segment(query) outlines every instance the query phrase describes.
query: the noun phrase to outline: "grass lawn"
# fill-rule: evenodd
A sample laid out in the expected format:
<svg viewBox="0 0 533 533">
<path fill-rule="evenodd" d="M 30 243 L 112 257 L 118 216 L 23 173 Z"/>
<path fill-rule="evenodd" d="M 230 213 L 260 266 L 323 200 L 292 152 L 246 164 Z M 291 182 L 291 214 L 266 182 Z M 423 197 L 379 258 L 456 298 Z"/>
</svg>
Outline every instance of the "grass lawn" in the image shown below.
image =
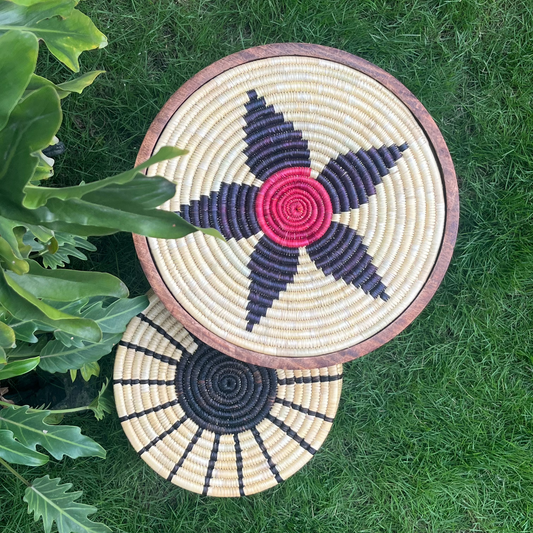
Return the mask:
<svg viewBox="0 0 533 533">
<path fill-rule="evenodd" d="M 448 274 L 429 306 L 403 334 L 368 356 L 346 365 L 343 395 L 334 427 L 320 452 L 299 473 L 270 491 L 242 499 L 220 500 L 197 496 L 169 484 L 138 459 L 113 414 L 99 424 L 89 416 L 71 417 L 65 421 L 79 425 L 108 450 L 108 459 L 67 460 L 38 469 L 18 469 L 29 479 L 50 473 L 84 492 L 82 501 L 100 509 L 91 519 L 107 523 L 116 532 L 140 533 L 267 532 L 533 532 L 533 82 L 533 2 L 484 0 L 344 0 L 340 1 L 270 0 L 88 0 L 80 5 L 111 41 L 107 49 L 82 55 L 83 71 L 101 67 L 108 72 L 81 96 L 65 101 L 65 119 L 60 135 L 68 150 L 57 163 L 57 180 L 66 183 L 103 177 L 131 167 L 146 130 L 160 108 L 174 91 L 196 72 L 223 56 L 256 45 L 278 42 L 309 42 L 340 48 L 371 61 L 397 77 L 421 100 L 441 128 L 457 168 L 461 200 L 461 223 L 456 249 Z M 136 296 L 148 287 L 138 263 L 129 234 L 93 240 L 99 247 L 84 267 L 108 271 L 121 277 Z M 0 528 L 3 533 L 42 532 L 42 525 L 32 523 L 22 499 L 25 486 L 1 472 Z M 45 54 L 39 72 L 58 82 L 70 74 Z M 110 356 L 102 365 L 110 376 L 113 362 Z"/>
</svg>

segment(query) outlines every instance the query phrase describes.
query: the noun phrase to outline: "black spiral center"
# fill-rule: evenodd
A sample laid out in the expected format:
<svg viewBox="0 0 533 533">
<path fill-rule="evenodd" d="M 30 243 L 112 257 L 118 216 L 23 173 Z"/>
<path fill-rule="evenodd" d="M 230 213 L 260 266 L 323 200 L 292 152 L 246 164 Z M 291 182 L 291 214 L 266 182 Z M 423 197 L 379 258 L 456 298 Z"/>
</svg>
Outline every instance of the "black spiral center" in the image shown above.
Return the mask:
<svg viewBox="0 0 533 533">
<path fill-rule="evenodd" d="M 220 434 L 240 432 L 250 429 L 263 420 L 273 404 L 277 389 L 277 376 L 274 370 L 261 367 L 235 360 L 198 341 L 199 347 L 193 354 L 184 354 L 177 369 L 175 384 L 180 404 L 185 412 L 198 426 Z"/>
</svg>

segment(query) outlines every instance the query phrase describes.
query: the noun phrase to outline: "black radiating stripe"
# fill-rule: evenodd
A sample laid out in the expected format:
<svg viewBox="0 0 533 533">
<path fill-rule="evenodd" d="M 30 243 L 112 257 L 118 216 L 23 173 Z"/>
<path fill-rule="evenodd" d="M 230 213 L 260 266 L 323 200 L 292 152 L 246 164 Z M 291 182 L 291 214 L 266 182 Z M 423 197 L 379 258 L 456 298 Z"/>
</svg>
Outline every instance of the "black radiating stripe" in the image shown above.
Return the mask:
<svg viewBox="0 0 533 533">
<path fill-rule="evenodd" d="M 261 319 L 272 306 L 274 301 L 278 299 L 280 292 L 286 290 L 288 284 L 292 282 L 298 269 L 299 255 L 298 249 L 290 249 L 281 247 L 274 242 L 264 234 L 257 243 L 247 266 L 250 270 L 249 277 L 252 281 L 249 288 L 248 303 L 246 308 L 248 312 L 246 318 L 248 322 L 246 327 L 247 331 L 252 331 L 255 324 L 259 323 Z"/>
<path fill-rule="evenodd" d="M 220 434 L 215 433 L 214 441 L 213 443 L 213 447 L 211 451 L 209 462 L 202 494 L 204 496 L 206 496 L 208 491 L 209 486 L 212 475 L 217 458 L 219 447 L 220 438 Z"/>
<path fill-rule="evenodd" d="M 342 379 L 342 374 L 337 374 L 333 376 L 328 375 L 308 376 L 295 377 L 287 378 L 278 378 L 278 385 L 288 385 L 305 383 L 326 382 L 336 381 L 337 380 Z"/>
<path fill-rule="evenodd" d="M 239 438 L 238 437 L 238 433 L 234 433 L 234 438 L 236 458 L 237 474 L 238 475 L 239 491 L 241 497 L 245 495 L 244 488 L 243 467 L 242 450 L 240 444 Z"/>
<path fill-rule="evenodd" d="M 159 325 L 152 321 L 152 320 L 142 313 L 137 315 L 140 320 L 146 322 L 165 338 L 174 346 L 180 350 L 180 351 L 190 353 L 188 349 L 186 348 Z"/>
<path fill-rule="evenodd" d="M 189 454 L 200 437 L 204 429 L 199 427 L 195 434 L 187 446 L 183 454 L 172 470 L 167 477 L 167 481 L 171 481 L 183 464 Z"/>
<path fill-rule="evenodd" d="M 160 360 L 161 362 L 176 366 L 179 362 L 177 360 L 168 356 L 160 354 L 149 349 L 132 343 L 121 340 L 119 341 L 119 345 L 124 347 L 128 349 L 132 349 L 140 352 L 155 359 Z"/>
<path fill-rule="evenodd" d="M 119 378 L 112 381 L 115 386 L 116 384 L 124 386 L 129 385 L 143 385 L 145 384 L 150 385 L 167 386 L 171 386 L 175 385 L 175 380 L 168 380 L 146 379 L 125 379 Z"/>
<path fill-rule="evenodd" d="M 165 431 L 148 443 L 148 444 L 138 451 L 138 454 L 141 455 L 149 450 L 169 434 L 178 429 L 180 425 L 184 423 L 187 418 L 187 415 L 184 415 L 181 419 L 175 422 L 169 429 Z"/>
<path fill-rule="evenodd" d="M 254 437 L 269 466 L 270 470 L 278 483 L 282 483 L 283 479 L 280 475 L 278 470 L 266 448 L 257 428 L 258 427 L 253 427 L 251 430 Z"/>
<path fill-rule="evenodd" d="M 258 97 L 256 90 L 251 90 L 247 92 L 250 101 L 245 105 L 246 113 L 243 117 L 247 124 L 243 129 L 246 135 L 243 139 L 249 147 L 243 151 L 247 157 L 246 164 L 257 179 L 264 181 L 281 169 L 293 167 L 310 167 L 310 154 L 307 140 L 303 139 L 301 131 L 295 129 L 292 121 L 286 121 L 282 112 L 276 112 L 274 105 L 268 105 L 264 97 Z"/>
<path fill-rule="evenodd" d="M 341 279 L 347 284 L 352 284 L 374 298 L 380 297 L 386 301 L 389 296 L 385 293 L 386 288 L 377 272 L 377 268 L 372 262 L 372 257 L 366 253 L 368 248 L 363 244 L 363 237 L 357 234 L 356 230 L 340 223 L 332 222 L 329 230 L 322 238 L 307 246 L 306 250 L 316 267 L 322 270 L 325 275 L 332 275 L 337 280 Z"/>
<path fill-rule="evenodd" d="M 283 431 L 296 442 L 305 450 L 314 455 L 317 450 L 312 447 L 308 442 L 296 433 L 296 432 L 283 422 L 269 413 L 268 413 L 266 418 Z"/>
<path fill-rule="evenodd" d="M 276 397 L 275 402 L 276 403 L 289 407 L 300 412 L 314 417 L 319 418 L 332 423 L 334 419 L 322 413 L 305 408 L 301 405 L 293 403 L 287 400 Z"/>
<path fill-rule="evenodd" d="M 147 415 L 151 413 L 160 411 L 176 405 L 180 402 L 177 398 L 173 400 L 159 405 L 158 406 L 141 411 L 132 413 L 119 418 L 119 422 L 123 422 L 134 418 L 138 418 Z"/>
</svg>

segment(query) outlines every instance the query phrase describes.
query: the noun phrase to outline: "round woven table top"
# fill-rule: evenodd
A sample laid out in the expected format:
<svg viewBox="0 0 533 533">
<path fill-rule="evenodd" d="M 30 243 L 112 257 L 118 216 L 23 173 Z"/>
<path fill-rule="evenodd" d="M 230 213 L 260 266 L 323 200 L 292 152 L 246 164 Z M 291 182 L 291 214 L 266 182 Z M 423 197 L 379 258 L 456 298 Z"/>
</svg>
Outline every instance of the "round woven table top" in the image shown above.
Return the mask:
<svg viewBox="0 0 533 533">
<path fill-rule="evenodd" d="M 276 368 L 309 368 L 352 359 L 370 351 L 398 333 L 420 312 L 439 285 L 451 255 L 457 227 L 457 192 L 453 165 L 437 127 L 419 102 L 396 79 L 357 57 L 335 50 L 308 45 L 273 45 L 243 52 L 209 67 L 176 93 L 153 124 L 139 155 L 141 161 L 166 144 L 188 149 L 188 155 L 150 167 L 147 175 L 162 175 L 176 183 L 176 196 L 161 208 L 176 212 L 196 226 L 218 228 L 226 242 L 198 232 L 178 240 L 136 238 L 136 246 L 151 284 L 170 311 L 201 339 L 232 357 Z"/>
<path fill-rule="evenodd" d="M 342 365 L 312 370 L 287 371 L 265 368 L 235 360 L 206 345 L 190 334 L 169 312 L 155 295 L 151 294 L 149 307 L 131 321 L 118 347 L 114 371 L 114 392 L 118 414 L 127 437 L 142 459 L 159 474 L 178 486 L 200 494 L 225 497 L 249 495 L 272 487 L 291 476 L 310 460 L 322 444 L 331 428 L 337 409 L 342 386 Z"/>
</svg>

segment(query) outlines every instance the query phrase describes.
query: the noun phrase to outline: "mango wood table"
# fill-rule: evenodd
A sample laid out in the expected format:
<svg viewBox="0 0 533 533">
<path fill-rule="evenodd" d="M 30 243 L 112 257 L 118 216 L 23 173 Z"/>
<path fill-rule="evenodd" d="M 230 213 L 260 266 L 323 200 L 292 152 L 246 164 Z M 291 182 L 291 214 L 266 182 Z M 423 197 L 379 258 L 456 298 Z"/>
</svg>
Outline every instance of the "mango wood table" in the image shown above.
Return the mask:
<svg viewBox="0 0 533 533">
<path fill-rule="evenodd" d="M 150 167 L 148 175 L 163 175 L 177 184 L 176 196 L 161 208 L 174 211 L 199 227 L 217 227 L 227 242 L 197 232 L 179 240 L 161 240 L 134 236 L 136 249 L 152 288 L 171 314 L 202 342 L 236 359 L 264 367 L 290 369 L 326 367 L 365 355 L 394 337 L 415 319 L 435 293 L 450 261 L 457 233 L 459 208 L 456 177 L 448 149 L 435 123 L 420 102 L 394 77 L 366 61 L 342 51 L 316 45 L 274 44 L 245 50 L 214 63 L 185 83 L 170 99 L 149 128 L 136 161 L 142 163 L 164 144 L 188 149 L 188 155 Z"/>
</svg>

